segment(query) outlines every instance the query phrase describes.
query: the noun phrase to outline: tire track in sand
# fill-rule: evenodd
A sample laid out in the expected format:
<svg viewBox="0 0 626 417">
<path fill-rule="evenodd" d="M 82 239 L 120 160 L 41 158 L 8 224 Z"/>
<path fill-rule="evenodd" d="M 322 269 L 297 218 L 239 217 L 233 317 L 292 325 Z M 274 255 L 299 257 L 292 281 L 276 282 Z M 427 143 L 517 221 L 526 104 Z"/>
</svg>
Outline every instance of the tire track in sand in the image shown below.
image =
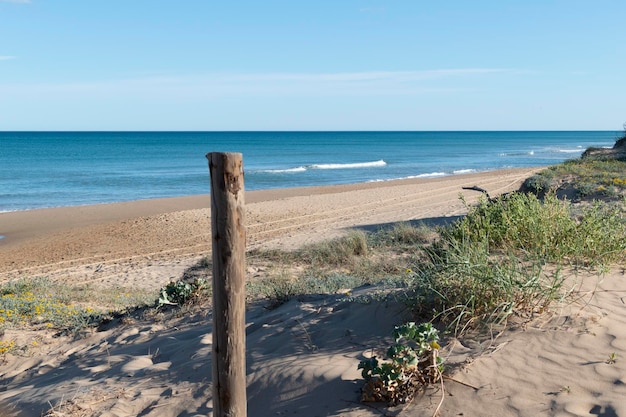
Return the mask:
<svg viewBox="0 0 626 417">
<path fill-rule="evenodd" d="M 399 196 L 395 192 L 393 197 L 377 196 L 369 190 L 362 190 L 359 195 L 351 194 L 349 204 L 326 210 L 318 210 L 317 207 L 323 207 L 323 196 L 309 197 L 307 203 L 299 205 L 305 212 L 299 215 L 264 223 L 256 223 L 249 226 L 249 234 L 253 239 L 248 243 L 253 246 L 266 244 L 284 238 L 291 233 L 306 234 L 315 233 L 316 229 L 339 231 L 348 227 L 369 225 L 370 221 L 382 223 L 458 215 L 465 211 L 465 207 L 458 197 L 462 190 L 462 186 L 476 185 L 486 189 L 494 196 L 517 189 L 523 180 L 536 170 L 530 170 L 497 177 L 489 177 L 476 181 L 458 180 L 449 185 L 426 191 L 414 186 L 400 186 L 408 191 Z M 471 204 L 478 200 L 481 193 L 466 191 L 466 201 Z"/>
<path fill-rule="evenodd" d="M 293 248 L 303 244 L 337 235 L 351 227 L 463 214 L 465 207 L 458 197 L 462 191 L 461 187 L 477 185 L 489 191 L 491 196 L 495 196 L 518 188 L 522 181 L 538 169 L 499 171 L 499 175 L 478 175 L 447 177 L 439 181 L 434 180 L 411 184 L 388 185 L 383 183 L 378 187 L 339 193 L 292 197 L 288 199 L 259 202 L 247 206 L 247 216 L 251 220 L 247 228 L 248 248 L 271 247 Z M 97 275 L 93 271 L 111 269 L 113 273 L 136 269 L 138 264 L 151 265 L 174 260 L 188 262 L 210 254 L 210 227 L 199 227 L 205 230 L 167 243 L 138 245 L 134 254 L 129 254 L 122 251 L 74 258 L 24 267 L 0 273 L 0 282 L 21 276 L 49 274 L 59 277 L 64 275 L 77 277 L 79 282 L 96 282 L 108 280 L 108 274 Z M 464 193 L 469 204 L 475 202 L 481 194 L 469 191 Z"/>
</svg>

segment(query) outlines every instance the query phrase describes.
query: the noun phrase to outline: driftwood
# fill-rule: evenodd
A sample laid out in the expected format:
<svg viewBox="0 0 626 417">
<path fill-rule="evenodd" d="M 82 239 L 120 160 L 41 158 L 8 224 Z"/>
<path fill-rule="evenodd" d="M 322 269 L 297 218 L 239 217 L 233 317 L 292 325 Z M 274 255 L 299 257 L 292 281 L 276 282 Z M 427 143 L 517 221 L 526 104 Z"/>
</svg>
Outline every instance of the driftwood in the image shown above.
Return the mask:
<svg viewBox="0 0 626 417">
<path fill-rule="evenodd" d="M 485 194 L 485 195 L 490 202 L 494 201 L 494 199 L 492 199 L 487 191 L 487 190 L 484 189 L 475 185 L 471 187 L 462 187 L 462 189 L 467 190 L 477 191 L 482 193 Z"/>
</svg>

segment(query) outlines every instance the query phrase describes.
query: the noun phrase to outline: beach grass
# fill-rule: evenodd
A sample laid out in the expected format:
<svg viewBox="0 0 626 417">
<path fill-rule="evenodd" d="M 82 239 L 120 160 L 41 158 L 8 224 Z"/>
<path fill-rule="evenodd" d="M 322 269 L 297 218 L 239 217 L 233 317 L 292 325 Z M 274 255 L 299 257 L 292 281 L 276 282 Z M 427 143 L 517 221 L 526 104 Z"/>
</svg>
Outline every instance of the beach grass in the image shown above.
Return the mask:
<svg viewBox="0 0 626 417">
<path fill-rule="evenodd" d="M 258 262 L 263 265 L 263 276 L 258 279 L 250 279 L 248 285 L 248 296 L 252 299 L 267 297 L 275 306 L 278 299 L 284 301 L 293 296 L 304 294 L 332 294 L 365 285 L 376 285 L 388 288 L 406 288 L 409 265 L 427 258 L 426 248 L 435 238 L 437 231 L 420 224 L 414 225 L 402 222 L 390 228 L 383 228 L 370 234 L 360 230 L 352 230 L 342 237 L 306 246 L 294 251 L 264 250 L 255 250 L 249 254 L 248 259 L 253 264 Z"/>
<path fill-rule="evenodd" d="M 72 333 L 86 327 L 99 324 L 103 316 L 109 312 L 122 310 L 130 306 L 146 305 L 149 301 L 153 301 L 154 296 L 152 292 L 138 290 L 133 288 L 112 288 L 106 289 L 85 285 L 72 285 L 52 281 L 45 277 L 36 277 L 11 281 L 0 286 L 0 330 L 4 328 L 44 328 L 63 333 Z"/>
<path fill-rule="evenodd" d="M 609 264 L 623 260 L 626 243 L 623 238 L 626 234 L 626 221 L 624 217 L 624 205 L 612 204 L 604 204 L 598 201 L 582 206 L 573 206 L 570 201 L 558 199 L 554 194 L 547 195 L 542 199 L 531 193 L 514 193 L 491 201 L 482 199 L 477 206 L 470 208 L 467 216 L 442 231 L 443 242 L 458 245 L 463 242 L 486 245 L 495 253 L 514 254 L 519 259 L 568 264 L 573 266 Z"/>
<path fill-rule="evenodd" d="M 30 280 L 24 279 L 6 284 L 0 287 L 0 326 L 9 327 L 49 328 L 58 331 L 74 331 L 99 321 L 99 313 L 91 307 L 79 305 L 78 301 L 84 296 L 75 291 L 68 291 L 65 287 L 51 282 L 44 278 Z M 76 296 L 74 300 L 70 300 L 72 294 Z"/>
<path fill-rule="evenodd" d="M 590 200 L 614 201 L 622 199 L 626 196 L 626 160 L 615 158 L 586 157 L 588 158 L 573 159 L 548 168 L 532 176 L 525 181 L 524 188 L 539 195 L 544 195 L 552 193 L 575 201 Z"/>
</svg>

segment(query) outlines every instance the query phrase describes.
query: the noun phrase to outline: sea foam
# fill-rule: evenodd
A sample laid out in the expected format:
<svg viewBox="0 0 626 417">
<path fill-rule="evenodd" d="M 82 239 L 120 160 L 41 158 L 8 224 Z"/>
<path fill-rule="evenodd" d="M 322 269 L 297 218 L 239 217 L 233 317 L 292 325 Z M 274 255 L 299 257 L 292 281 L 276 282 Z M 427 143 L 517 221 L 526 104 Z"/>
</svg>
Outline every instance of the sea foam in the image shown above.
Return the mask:
<svg viewBox="0 0 626 417">
<path fill-rule="evenodd" d="M 272 173 L 292 173 L 303 172 L 307 171 L 307 167 L 301 166 L 299 167 L 285 169 L 281 169 L 263 170 L 259 172 Z"/>
<path fill-rule="evenodd" d="M 459 170 L 455 170 L 454 169 L 453 174 L 457 175 L 460 174 L 465 174 L 474 173 L 478 171 L 474 169 L 461 169 Z"/>
<path fill-rule="evenodd" d="M 388 165 L 384 160 L 380 160 L 376 161 L 357 163 L 346 163 L 342 164 L 338 163 L 328 164 L 315 164 L 310 166 L 311 169 L 351 169 L 358 168 L 381 167 Z"/>
<path fill-rule="evenodd" d="M 293 173 L 304 172 L 310 169 L 324 170 L 343 169 L 352 169 L 376 167 L 383 167 L 388 164 L 383 160 L 379 160 L 377 161 L 366 162 L 350 163 L 339 163 L 317 164 L 313 164 L 304 166 L 300 166 L 292 168 L 280 169 L 262 170 L 257 172 L 272 173 Z"/>
</svg>

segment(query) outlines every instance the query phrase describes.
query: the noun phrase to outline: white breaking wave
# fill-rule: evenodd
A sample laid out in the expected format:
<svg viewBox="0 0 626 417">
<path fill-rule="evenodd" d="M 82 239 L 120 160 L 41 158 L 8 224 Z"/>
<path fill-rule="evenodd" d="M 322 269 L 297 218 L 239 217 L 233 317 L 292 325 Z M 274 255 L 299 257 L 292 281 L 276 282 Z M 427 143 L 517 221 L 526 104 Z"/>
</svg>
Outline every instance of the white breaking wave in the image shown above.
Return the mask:
<svg viewBox="0 0 626 417">
<path fill-rule="evenodd" d="M 310 166 L 311 169 L 350 169 L 357 168 L 380 167 L 385 166 L 388 164 L 383 160 L 379 160 L 377 161 L 358 163 L 332 164 L 315 164 Z"/>
<path fill-rule="evenodd" d="M 381 182 L 401 180 L 415 179 L 426 178 L 435 178 L 452 175 L 456 175 L 468 173 L 484 172 L 486 171 L 481 171 L 474 169 L 464 169 L 462 170 L 456 170 L 452 171 L 452 174 L 444 172 L 436 172 L 426 173 L 415 175 L 394 178 L 384 179 L 373 179 L 366 182 Z M 504 167 L 507 168 L 512 168 L 510 167 Z"/>
<path fill-rule="evenodd" d="M 445 176 L 450 175 L 444 172 L 433 172 L 431 173 L 427 173 L 421 174 L 402 177 L 393 178 L 385 179 L 373 179 L 366 182 L 382 182 L 402 180 L 416 179 L 425 178 L 433 178 Z"/>
<path fill-rule="evenodd" d="M 421 174 L 411 177 L 414 178 L 428 178 L 439 177 L 449 175 L 444 172 L 434 172 L 430 173 Z"/>
<path fill-rule="evenodd" d="M 462 169 L 460 170 L 455 170 L 454 169 L 453 174 L 464 174 L 478 172 L 474 169 Z"/>
<path fill-rule="evenodd" d="M 398 179 L 410 179 L 427 178 L 431 178 L 440 177 L 448 175 L 447 173 L 443 172 L 434 172 L 430 173 L 425 173 L 416 175 L 408 176 L 400 178 L 395 178 Z"/>
<path fill-rule="evenodd" d="M 337 169 L 350 169 L 359 168 L 382 167 L 388 164 L 383 160 L 369 162 L 337 164 L 314 164 L 305 166 L 301 166 L 293 168 L 281 169 L 263 170 L 258 172 L 271 173 L 293 173 L 304 172 L 310 169 L 328 170 Z"/>
<path fill-rule="evenodd" d="M 264 170 L 260 172 L 273 173 L 288 173 L 303 172 L 307 170 L 305 166 L 300 166 L 300 167 L 284 169 L 268 170 Z"/>
<path fill-rule="evenodd" d="M 294 172 L 304 172 L 310 169 L 342 169 L 365 168 L 370 168 L 383 167 L 387 165 L 387 162 L 381 160 L 369 162 L 356 162 L 348 164 L 316 164 L 304 166 L 300 166 L 295 168 L 277 169 L 267 169 L 260 171 L 272 174 L 278 174 Z"/>
</svg>

